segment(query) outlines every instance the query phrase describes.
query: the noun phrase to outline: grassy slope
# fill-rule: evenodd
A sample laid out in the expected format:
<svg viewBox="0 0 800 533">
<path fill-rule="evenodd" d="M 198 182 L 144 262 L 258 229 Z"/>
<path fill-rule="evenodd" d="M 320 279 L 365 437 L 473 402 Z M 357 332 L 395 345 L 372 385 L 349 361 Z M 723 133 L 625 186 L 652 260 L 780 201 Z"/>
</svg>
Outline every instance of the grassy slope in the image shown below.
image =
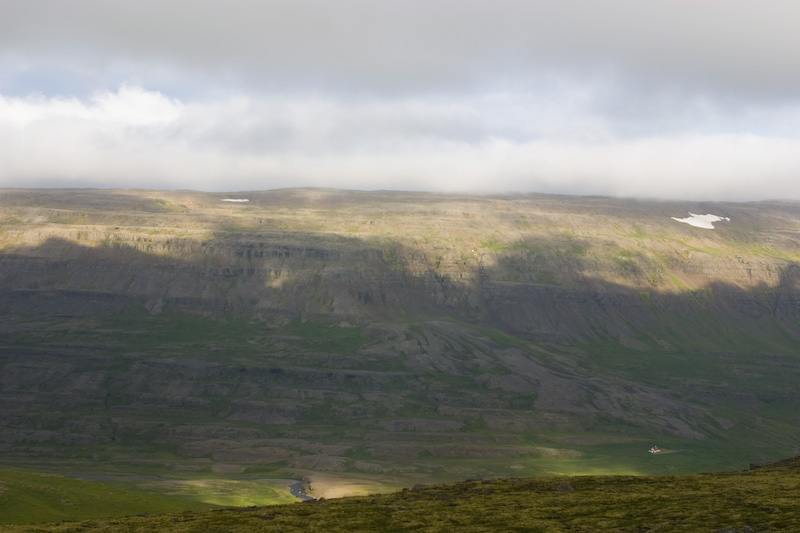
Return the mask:
<svg viewBox="0 0 800 533">
<path fill-rule="evenodd" d="M 305 353 L 353 356 L 363 346 L 375 343 L 359 328 L 342 328 L 310 322 L 291 322 L 279 328 L 265 328 L 261 325 L 167 314 L 156 317 L 130 313 L 99 319 L 84 318 L 59 321 L 48 327 L 37 321 L 35 329 L 16 334 L 11 348 L 56 347 L 62 352 L 100 343 L 104 358 L 125 372 L 135 360 L 156 357 L 195 359 L 201 352 L 204 360 L 226 365 L 252 365 L 263 368 L 319 365 L 320 370 L 326 369 L 326 362 L 302 361 Z M 706 442 L 680 439 L 634 427 L 626 428 L 617 421 L 599 422 L 584 439 L 569 437 L 575 433 L 543 429 L 522 434 L 522 444 L 572 450 L 585 454 L 577 459 L 561 456 L 529 457 L 514 461 L 484 459 L 462 470 L 451 460 L 429 456 L 424 459 L 453 472 L 445 478 L 473 475 L 512 474 L 508 464 L 515 463 L 519 474 L 602 472 L 651 473 L 686 472 L 727 468 L 750 459 L 765 460 L 793 452 L 794 414 L 783 402 L 760 403 L 756 412 L 760 427 L 754 426 L 753 410 L 743 410 L 736 404 L 726 405 L 724 399 L 714 406 L 715 412 L 733 424 L 731 429 L 715 433 Z M 652 346 L 647 350 L 629 348 L 611 340 L 580 345 L 583 355 L 579 362 L 590 375 L 651 385 L 692 400 L 686 384 L 699 383 L 707 390 L 756 391 L 764 397 L 790 397 L 795 389 L 791 376 L 798 370 L 795 358 L 787 358 L 780 364 L 766 364 L 757 351 L 725 352 L 725 356 Z M 126 434 L 122 443 L 78 447 L 78 458 L 99 457 L 108 469 L 113 467 L 115 457 L 122 469 L 129 469 L 122 457 L 175 460 L 174 449 L 147 432 Z M 426 403 L 427 396 L 405 393 L 407 400 L 395 418 L 437 418 L 434 408 Z M 348 367 L 361 370 L 400 371 L 404 366 L 396 359 L 362 357 Z M 364 433 L 365 421 L 362 417 L 352 420 L 335 420 L 336 429 L 326 440 L 331 444 L 347 439 L 347 431 Z M 641 451 L 654 442 L 685 452 L 669 461 L 654 463 Z M 433 372 L 425 376 L 441 390 L 471 385 L 470 379 Z M 333 429 L 322 405 L 335 406 L 337 401 L 321 402 L 318 417 L 313 409 L 303 418 L 308 429 Z M 527 347 L 530 343 L 486 328 L 474 330 L 476 335 L 491 335 L 497 346 Z M 146 418 L 155 423 L 179 425 L 191 420 L 154 412 Z M 71 413 L 83 418 L 117 416 L 98 405 L 88 411 Z M 485 389 L 480 393 L 516 401 L 525 402 L 525 395 Z M 468 430 L 492 438 L 499 431 L 481 426 L 476 420 Z M 201 424 L 218 422 L 214 409 L 204 419 L 202 413 L 193 414 L 192 422 Z M 135 468 L 142 473 L 159 474 L 162 468 L 141 463 Z M 207 397 L 214 407 L 223 399 L 210 392 Z M 92 361 L 84 368 L 73 368 L 71 372 L 92 371 Z M 274 475 L 277 466 L 260 471 L 265 475 Z M 250 465 L 247 472 L 257 473 L 256 465 Z M 421 340 L 428 330 L 418 329 Z M 784 346 L 781 351 L 789 353 L 792 346 Z M 288 340 L 294 343 L 288 347 L 281 345 Z M 33 464 L 45 458 L 32 457 Z M 759 376 L 750 375 L 757 366 Z"/>
<path fill-rule="evenodd" d="M 703 440 L 677 438 L 610 420 L 590 431 L 498 431 L 475 422 L 460 433 L 439 435 L 443 444 L 425 442 L 430 433 L 401 432 L 402 443 L 444 447 L 462 434 L 469 439 L 486 438 L 489 449 L 504 445 L 498 437 L 512 438 L 511 443 L 537 452 L 517 457 L 473 458 L 466 456 L 446 457 L 423 452 L 416 457 L 385 457 L 377 459 L 364 451 L 366 446 L 385 435 L 365 426 L 380 415 L 352 420 L 330 419 L 322 407 L 317 415 L 312 411 L 298 424 L 269 428 L 276 438 L 310 430 L 319 433 L 315 441 L 331 447 L 348 441 L 352 446 L 344 455 L 343 469 L 311 468 L 328 476 L 317 484 L 317 495 L 354 494 L 392 490 L 407 485 L 472 477 L 603 474 L 673 474 L 730 468 L 745 461 L 769 459 L 792 450 L 794 412 L 771 412 L 761 406 L 758 425 L 754 425 L 752 414 L 733 406 L 717 406 L 715 410 L 733 421 L 734 427 Z M 271 366 L 286 364 L 306 349 L 317 353 L 350 354 L 371 341 L 360 328 L 332 328 L 323 324 L 291 322 L 275 330 L 266 330 L 260 325 L 165 314 L 160 317 L 126 314 L 97 321 L 86 319 L 59 322 L 59 328 L 38 328 L 29 335 L 16 336 L 18 346 L 84 346 L 102 341 L 106 358 L 117 358 L 124 369 L 129 363 L 126 353 L 159 354 L 172 358 L 193 357 L 203 349 L 207 360 L 222 364 Z M 253 479 L 299 477 L 312 471 L 286 467 L 286 461 L 264 464 L 246 462 L 229 474 L 215 474 L 211 468 L 218 463 L 211 451 L 196 458 L 176 452 L 175 445 L 159 438 L 159 431 L 129 431 L 120 442 L 51 447 L 39 444 L 38 451 L 12 460 L 16 464 L 40 469 L 46 464 L 63 472 L 136 473 L 160 477 L 157 481 L 135 482 L 136 488 L 158 494 L 181 494 L 187 502 L 239 505 L 278 503 L 291 500 L 285 485 L 271 491 Z M 690 353 L 642 352 L 610 342 L 582 346 L 590 356 L 582 361 L 594 376 L 619 373 L 627 380 L 656 384 L 680 394 L 689 368 L 700 378 L 731 379 L 733 388 L 743 386 L 732 371 L 747 362 L 747 355 L 730 355 L 722 359 Z M 142 418 L 163 428 L 191 423 L 199 426 L 223 423 L 236 427 L 210 413 L 189 419 L 154 413 Z M 764 393 L 789 395 L 793 390 L 792 380 L 782 376 L 787 367 L 761 368 Z M 412 395 L 392 418 L 411 419 L 440 417 L 425 401 Z M 266 357 L 262 347 L 288 339 L 308 339 L 282 356 L 279 350 Z M 478 333 L 494 336 L 494 342 L 522 348 L 526 341 L 481 328 Z M 357 468 L 358 461 L 395 465 L 392 471 L 373 475 Z M 83 419 L 105 419 L 108 415 L 102 408 L 71 413 Z M 363 358 L 362 368 L 397 370 L 391 363 Z M 645 451 L 653 443 L 673 452 L 654 457 Z M 440 387 L 457 387 L 459 381 L 451 376 L 451 384 L 435 373 Z M 86 516 L 67 506 L 62 517 L 76 519 Z M 252 340 L 261 348 L 255 356 L 252 351 Z M 306 454 L 304 443 L 295 453 Z M 209 350 L 209 346 L 224 346 L 223 350 Z M 339 404 L 327 401 L 330 408 Z"/>
<path fill-rule="evenodd" d="M 738 531 L 792 530 L 800 526 L 800 508 L 795 504 L 800 482 L 799 462 L 795 459 L 775 467 L 741 472 L 654 477 L 642 476 L 584 476 L 564 478 L 501 479 L 422 487 L 397 493 L 269 507 L 220 510 L 47 525 L 38 527 L 7 527 L 8 531 L 43 531 L 64 532 L 81 531 L 138 532 L 158 530 L 179 532 L 220 531 L 430 531 L 650 531 L 689 531 L 704 532 L 732 528 Z"/>
<path fill-rule="evenodd" d="M 190 497 L 155 493 L 136 488 L 132 483 L 87 481 L 50 474 L 36 473 L 2 468 L 0 472 L 0 524 L 51 522 L 62 520 L 77 520 L 101 517 L 123 516 L 141 513 L 164 513 L 209 507 Z"/>
</svg>

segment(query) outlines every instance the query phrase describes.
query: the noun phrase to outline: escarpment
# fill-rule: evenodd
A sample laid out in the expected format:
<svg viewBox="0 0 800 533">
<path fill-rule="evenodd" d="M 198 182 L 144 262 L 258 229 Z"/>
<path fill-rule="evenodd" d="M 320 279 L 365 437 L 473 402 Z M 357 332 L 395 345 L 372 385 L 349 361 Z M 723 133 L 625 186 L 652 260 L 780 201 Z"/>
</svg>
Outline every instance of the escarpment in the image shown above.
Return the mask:
<svg viewBox="0 0 800 533">
<path fill-rule="evenodd" d="M 92 448 L 91 457 L 163 461 L 169 468 L 243 472 L 254 465 L 306 470 L 352 471 L 401 475 L 462 472 L 455 461 L 488 462 L 487 475 L 551 458 L 580 458 L 618 442 L 633 447 L 656 437 L 694 448 L 710 461 L 717 455 L 714 443 L 733 438 L 730 454 L 742 453 L 744 441 L 760 450 L 791 451 L 797 396 L 792 378 L 800 369 L 795 353 L 800 337 L 800 206 L 791 203 L 707 204 L 530 195 L 489 197 L 302 189 L 236 193 L 248 203 L 222 203 L 228 195 L 179 191 L 0 191 L 0 448 L 9 458 L 66 458 Z M 688 212 L 720 215 L 715 229 L 693 227 L 675 220 Z"/>
</svg>

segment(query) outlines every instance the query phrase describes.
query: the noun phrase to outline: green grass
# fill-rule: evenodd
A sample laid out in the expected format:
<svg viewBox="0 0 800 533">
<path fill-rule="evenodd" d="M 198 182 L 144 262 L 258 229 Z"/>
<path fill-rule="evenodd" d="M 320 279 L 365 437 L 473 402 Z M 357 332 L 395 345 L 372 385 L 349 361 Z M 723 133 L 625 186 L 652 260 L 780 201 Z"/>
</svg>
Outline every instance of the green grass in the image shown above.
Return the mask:
<svg viewBox="0 0 800 533">
<path fill-rule="evenodd" d="M 277 504 L 293 503 L 297 500 L 288 491 L 287 483 L 280 484 L 268 481 L 247 479 L 204 478 L 188 479 L 155 480 L 138 484 L 140 488 L 154 494 L 164 494 L 177 496 L 185 500 L 192 501 L 199 505 L 232 506 L 272 505 Z"/>
<path fill-rule="evenodd" d="M 549 347 L 488 327 L 455 321 L 411 322 L 403 326 L 405 345 L 414 347 L 415 357 L 394 351 L 392 342 L 359 328 L 296 320 L 277 326 L 165 313 L 154 317 L 143 313 L 126 313 L 104 317 L 62 319 L 48 326 L 40 322 L 5 338 L 9 347 L 50 350 L 54 362 L 70 354 L 69 377 L 104 370 L 127 381 L 156 361 L 164 361 L 166 376 L 157 372 L 137 386 L 113 377 L 95 389 L 82 389 L 88 397 L 62 412 L 61 406 L 42 399 L 26 408 L 25 416 L 37 421 L 38 428 L 69 437 L 74 419 L 96 424 L 96 429 L 77 429 L 99 439 L 90 443 L 56 446 L 53 442 L 17 441 L 8 452 L 28 467 L 65 464 L 61 472 L 126 471 L 168 477 L 184 468 L 199 468 L 197 479 L 210 478 L 214 449 L 196 456 L 181 454 L 180 444 L 193 439 L 166 437 L 169 428 L 191 425 L 201 428 L 258 429 L 266 439 L 297 439 L 298 434 L 312 435 L 288 445 L 294 458 L 316 453 L 308 446 L 347 443 L 343 465 L 353 475 L 356 460 L 392 465 L 393 484 L 425 473 L 424 463 L 442 480 L 474 470 L 482 475 L 613 473 L 685 473 L 732 466 L 753 457 L 768 459 L 791 453 L 796 443 L 793 406 L 787 402 L 795 389 L 791 379 L 800 364 L 791 354 L 790 340 L 776 339 L 770 353 L 786 356 L 778 362 L 764 360 L 764 347 L 735 331 L 713 333 L 729 343 L 704 342 L 670 333 L 670 322 L 657 331 L 638 332 L 636 349 L 611 338 L 573 346 Z M 498 409 L 511 415 L 535 412 L 541 395 L 534 390 L 506 391 L 484 380 L 515 375 L 504 359 L 504 353 L 520 353 L 560 376 L 576 365 L 584 376 L 652 387 L 730 421 L 734 426 L 723 431 L 711 417 L 703 422 L 707 440 L 671 439 L 639 412 L 638 426 L 613 417 L 569 416 L 579 424 L 571 436 L 588 436 L 584 444 L 561 442 L 548 426 L 537 429 L 499 429 L 479 413 L 456 415 L 441 410 L 436 394 L 451 398 L 446 405 Z M 501 460 L 441 455 L 442 449 L 475 439 L 485 448 L 505 445 L 577 450 L 581 457 L 551 456 L 508 457 Z M 292 424 L 230 419 L 229 403 L 240 398 L 277 406 L 304 406 Z M 387 420 L 421 420 L 464 423 L 460 429 L 440 432 L 403 429 L 388 436 L 382 424 Z M 196 409 L 172 411 L 169 402 L 129 412 L 135 395 L 156 393 L 167 402 L 185 397 L 206 403 Z M 417 457 L 394 459 L 386 455 L 371 457 L 364 448 L 390 437 L 400 445 L 416 446 Z M 58 392 L 63 382 L 57 379 L 17 385 L 19 391 Z M 683 450 L 665 459 L 653 460 L 644 452 L 652 444 Z M 757 408 L 742 409 L 733 393 L 759 392 Z M 352 395 L 349 400 L 302 397 L 305 389 Z M 222 436 L 222 448 L 271 446 Z M 244 463 L 247 478 L 258 469 L 277 470 L 287 463 L 278 461 L 270 465 Z M 197 367 L 179 360 L 201 358 L 223 367 Z M 624 436 L 611 444 L 592 442 L 592 435 Z M 606 391 L 588 387 L 585 402 L 590 403 Z M 394 399 L 376 401 L 364 399 L 368 393 L 386 394 Z M 430 368 L 409 366 L 410 359 L 438 365 Z M 282 397 L 271 393 L 276 387 L 300 395 Z M 720 395 L 712 405 L 713 396 L 693 396 L 695 390 Z M 188 495 L 210 502 L 193 491 L 186 486 Z M 256 386 L 262 396 L 246 396 Z M 378 372 L 376 379 L 366 377 L 365 371 Z M 625 402 L 624 388 L 614 393 Z M 188 371 L 181 384 L 174 377 Z M 697 341 L 697 350 L 684 349 Z M 221 497 L 216 503 L 234 503 Z"/>
<path fill-rule="evenodd" d="M 296 319 L 279 328 L 278 333 L 289 336 L 295 336 L 301 338 L 308 349 L 331 353 L 352 354 L 357 352 L 367 341 L 361 327 L 344 327 L 311 321 L 304 322 Z"/>
<path fill-rule="evenodd" d="M 499 241 L 496 237 L 491 237 L 487 239 L 480 242 L 480 246 L 491 251 L 495 253 L 500 253 L 506 250 L 509 246 L 509 244 L 504 242 Z"/>
<path fill-rule="evenodd" d="M 67 436 L 72 419 L 99 423 L 99 430 L 84 430 L 106 438 L 116 426 L 115 440 L 57 446 L 53 442 L 16 441 L 5 464 L 48 471 L 122 473 L 182 478 L 169 483 L 137 484 L 137 490 L 192 500 L 195 505 L 256 505 L 288 498 L 285 487 L 268 488 L 252 479 L 297 477 L 285 468 L 290 461 L 239 465 L 241 475 L 223 476 L 211 470 L 218 462 L 212 452 L 187 457 L 180 450 L 181 439 L 164 437 L 170 427 L 190 426 L 259 429 L 267 439 L 299 439 L 298 445 L 289 444 L 292 456 L 301 458 L 316 453 L 310 446 L 348 443 L 349 450 L 332 454 L 344 456 L 342 480 L 366 475 L 355 467 L 357 461 L 375 463 L 390 469 L 372 477 L 387 486 L 410 483 L 413 479 L 432 483 L 468 477 L 619 474 L 617 475 L 679 474 L 731 468 L 752 461 L 790 454 L 797 446 L 793 404 L 787 402 L 795 388 L 792 378 L 800 364 L 793 355 L 791 339 L 772 336 L 772 346 L 754 341 L 747 333 L 719 329 L 714 321 L 700 325 L 708 339 L 687 337 L 679 318 L 668 318 L 655 329 L 631 332 L 639 344 L 635 348 L 610 338 L 569 346 L 548 346 L 488 327 L 443 318 L 435 321 L 411 321 L 397 326 L 411 355 L 394 351 L 397 344 L 368 329 L 297 320 L 274 325 L 166 312 L 154 317 L 145 313 L 121 313 L 100 318 L 64 318 L 46 325 L 41 321 L 26 326 L 18 321 L 18 333 L 1 338 L 3 346 L 43 350 L 64 361 L 70 358 L 70 376 L 104 368 L 116 376 L 126 375 L 146 362 L 179 360 L 187 372 L 176 392 L 171 391 L 175 376 L 151 374 L 150 381 L 129 388 L 127 393 L 116 383 L 104 403 L 87 401 L 62 412 L 60 405 L 40 403 L 25 409 L 40 429 Z M 514 375 L 504 357 L 521 353 L 557 375 L 572 375 L 573 365 L 592 378 L 656 387 L 689 405 L 711 409 L 734 426 L 724 431 L 709 417 L 703 430 L 708 437 L 704 441 L 666 436 L 658 427 L 647 425 L 648 412 L 635 415 L 643 417 L 638 425 L 611 417 L 570 416 L 581 426 L 560 433 L 551 428 L 499 429 L 479 414 L 458 416 L 439 411 L 437 393 L 451 398 L 449 405 L 478 405 L 511 413 L 537 412 L 535 391 L 511 391 L 489 386 L 480 378 Z M 356 400 L 267 396 L 254 399 L 272 405 L 303 405 L 307 410 L 293 424 L 264 424 L 228 418 L 227 405 L 237 398 L 252 399 L 237 392 L 257 386 L 269 394 L 275 386 L 287 390 L 317 389 L 352 394 Z M 139 410 L 128 416 L 132 394 L 152 392 L 209 401 L 209 405 L 183 414 L 168 409 Z M 463 422 L 461 430 L 402 430 L 389 434 L 381 424 L 387 420 Z M 467 450 L 509 446 L 533 450 L 529 456 L 478 457 L 446 455 L 449 447 L 464 445 Z M 732 395 L 709 405 L 709 396 L 692 396 L 694 390 L 760 392 L 757 408 L 742 409 Z M 366 450 L 375 442 L 416 449 L 415 456 L 396 458 L 386 453 L 374 456 Z M 256 448 L 266 444 L 222 436 L 226 447 Z M 200 359 L 222 365 L 224 372 L 207 374 L 190 360 Z M 59 391 L 59 380 L 37 381 L 35 392 Z M 392 395 L 396 400 L 366 402 L 364 392 Z M 677 453 L 652 456 L 645 452 L 653 443 Z M 360 379 L 361 371 L 372 370 L 389 376 L 373 381 Z M 431 368 L 409 366 L 412 359 L 441 366 Z M 604 389 L 588 388 L 587 403 Z M 540 454 L 538 448 L 559 450 L 557 455 Z M 767 363 L 765 353 L 786 356 Z M 355 409 L 356 415 L 340 416 L 341 410 Z M 200 470 L 190 475 L 182 474 L 184 468 Z M 214 387 L 225 386 L 227 392 L 215 392 Z"/>
<path fill-rule="evenodd" d="M 122 516 L 143 513 L 164 513 L 206 508 L 210 505 L 184 495 L 170 495 L 141 490 L 129 483 L 105 483 L 68 478 L 63 476 L 0 468 L 0 524 L 15 524 L 77 520 L 104 517 Z"/>
<path fill-rule="evenodd" d="M 541 532 L 577 531 L 681 531 L 710 532 L 733 527 L 738 531 L 793 530 L 800 526 L 800 508 L 795 504 L 800 482 L 799 460 L 795 459 L 770 467 L 747 471 L 679 476 L 585 476 L 537 478 L 533 479 L 509 478 L 420 487 L 391 494 L 364 496 L 279 506 L 199 511 L 153 516 L 95 520 L 73 523 L 8 527 L 7 531 L 106 531 L 113 532 L 176 531 L 275 531 L 286 532 L 315 531 L 346 532 L 369 531 L 454 531 L 479 532 L 512 531 Z"/>
<path fill-rule="evenodd" d="M 142 311 L 126 311 L 105 317 L 64 319 L 14 336 L 12 340 L 15 347 L 53 346 L 78 348 L 89 343 L 102 343 L 105 354 L 127 352 L 158 352 L 172 356 L 200 356 L 204 359 L 220 362 L 233 361 L 243 358 L 252 358 L 275 338 L 293 338 L 298 342 L 295 349 L 352 355 L 368 342 L 361 327 L 346 327 L 296 319 L 283 325 L 268 327 L 263 324 L 235 318 L 212 318 L 165 312 L 153 317 Z"/>
</svg>

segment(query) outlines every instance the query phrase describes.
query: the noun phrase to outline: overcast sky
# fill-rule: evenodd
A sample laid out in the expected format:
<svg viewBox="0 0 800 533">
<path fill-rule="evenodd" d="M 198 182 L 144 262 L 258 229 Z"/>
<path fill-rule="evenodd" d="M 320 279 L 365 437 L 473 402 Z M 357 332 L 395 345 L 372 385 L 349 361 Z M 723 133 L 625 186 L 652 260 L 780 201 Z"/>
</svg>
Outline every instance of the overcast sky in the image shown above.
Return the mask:
<svg viewBox="0 0 800 533">
<path fill-rule="evenodd" d="M 298 186 L 480 192 L 514 191 L 715 200 L 800 199 L 800 3 L 796 0 L 423 0 L 155 1 L 0 0 L 0 187 L 126 187 L 236 191 Z"/>
</svg>

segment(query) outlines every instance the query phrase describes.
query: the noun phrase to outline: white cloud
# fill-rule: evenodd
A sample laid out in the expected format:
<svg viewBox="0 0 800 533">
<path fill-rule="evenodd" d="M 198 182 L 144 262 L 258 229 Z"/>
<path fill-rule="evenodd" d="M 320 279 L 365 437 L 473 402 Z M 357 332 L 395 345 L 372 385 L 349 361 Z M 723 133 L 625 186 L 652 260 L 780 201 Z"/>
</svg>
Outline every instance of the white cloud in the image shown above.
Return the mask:
<svg viewBox="0 0 800 533">
<path fill-rule="evenodd" d="M 532 191 L 721 199 L 800 198 L 796 179 L 800 130 L 800 33 L 796 28 L 800 7 L 796 0 L 647 0 L 516 0 L 476 1 L 270 0 L 177 0 L 169 2 L 110 2 L 106 0 L 3 0 L 0 4 L 0 186 L 49 185 L 200 188 L 215 190 L 319 185 L 341 187 Z"/>
<path fill-rule="evenodd" d="M 318 94 L 241 95 L 225 99 L 185 103 L 142 87 L 126 85 L 113 92 L 96 93 L 84 102 L 74 98 L 0 97 L 0 186 L 44 186 L 63 185 L 244 190 L 291 186 L 330 186 L 348 188 L 484 191 L 534 191 L 700 199 L 735 200 L 774 197 L 800 198 L 800 138 L 787 136 L 669 131 L 647 136 L 632 136 L 595 106 L 596 96 L 573 91 L 543 93 L 489 93 L 441 102 L 416 98 L 349 100 Z M 707 111 L 704 123 L 713 126 L 723 112 Z M 568 116 L 570 127 L 560 122 Z"/>
<path fill-rule="evenodd" d="M 42 120 L 51 121 L 67 120 L 124 124 L 132 126 L 165 123 L 176 119 L 180 111 L 181 105 L 177 100 L 168 98 L 158 92 L 146 91 L 139 87 L 124 85 L 115 92 L 105 91 L 94 93 L 87 104 L 75 98 L 46 98 L 40 95 L 35 95 L 24 98 L 12 98 L 0 96 L 0 117 L 18 125 L 25 125 Z"/>
</svg>

